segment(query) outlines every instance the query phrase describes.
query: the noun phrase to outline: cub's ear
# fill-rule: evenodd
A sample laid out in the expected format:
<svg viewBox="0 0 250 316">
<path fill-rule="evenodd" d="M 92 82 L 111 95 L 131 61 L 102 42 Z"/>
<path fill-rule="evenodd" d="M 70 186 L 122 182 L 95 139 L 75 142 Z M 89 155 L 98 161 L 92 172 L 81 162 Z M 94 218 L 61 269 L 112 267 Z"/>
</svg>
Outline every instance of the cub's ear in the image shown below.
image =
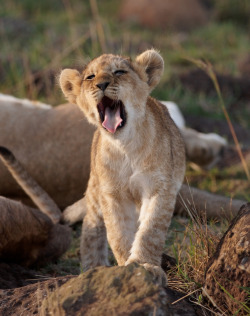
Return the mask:
<svg viewBox="0 0 250 316">
<path fill-rule="evenodd" d="M 80 93 L 81 81 L 82 83 L 82 78 L 80 74 L 77 70 L 71 69 L 63 69 L 59 77 L 59 83 L 62 90 L 66 98 L 71 103 L 76 103 L 76 99 L 77 97 Z"/>
<path fill-rule="evenodd" d="M 164 67 L 164 61 L 160 54 L 153 49 L 149 50 L 147 50 L 141 54 L 136 57 L 136 62 L 143 67 L 145 71 L 148 76 L 148 84 L 151 91 L 158 83 L 163 73 Z"/>
</svg>

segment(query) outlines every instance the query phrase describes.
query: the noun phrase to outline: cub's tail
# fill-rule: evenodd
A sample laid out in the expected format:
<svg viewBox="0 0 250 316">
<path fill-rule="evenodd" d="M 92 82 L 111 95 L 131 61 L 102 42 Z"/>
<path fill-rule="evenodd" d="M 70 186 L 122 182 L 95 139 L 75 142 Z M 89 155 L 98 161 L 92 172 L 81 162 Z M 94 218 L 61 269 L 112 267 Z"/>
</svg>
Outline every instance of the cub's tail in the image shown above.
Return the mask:
<svg viewBox="0 0 250 316">
<path fill-rule="evenodd" d="M 52 221 L 55 224 L 59 222 L 61 218 L 61 211 L 55 203 L 50 197 L 38 184 L 28 173 L 22 166 L 11 152 L 7 148 L 0 146 L 0 158 L 17 182 L 40 210 L 42 212 L 48 216 Z"/>
</svg>

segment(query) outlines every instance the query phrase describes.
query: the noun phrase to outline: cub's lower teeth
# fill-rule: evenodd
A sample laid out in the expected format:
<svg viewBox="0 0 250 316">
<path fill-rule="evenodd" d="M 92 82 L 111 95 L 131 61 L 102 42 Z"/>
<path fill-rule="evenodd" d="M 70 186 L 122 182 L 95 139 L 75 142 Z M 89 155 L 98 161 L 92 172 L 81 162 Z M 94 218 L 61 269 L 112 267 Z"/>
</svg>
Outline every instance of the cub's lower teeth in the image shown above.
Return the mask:
<svg viewBox="0 0 250 316">
<path fill-rule="evenodd" d="M 119 126 L 122 127 L 122 123 L 121 122 Z"/>
</svg>

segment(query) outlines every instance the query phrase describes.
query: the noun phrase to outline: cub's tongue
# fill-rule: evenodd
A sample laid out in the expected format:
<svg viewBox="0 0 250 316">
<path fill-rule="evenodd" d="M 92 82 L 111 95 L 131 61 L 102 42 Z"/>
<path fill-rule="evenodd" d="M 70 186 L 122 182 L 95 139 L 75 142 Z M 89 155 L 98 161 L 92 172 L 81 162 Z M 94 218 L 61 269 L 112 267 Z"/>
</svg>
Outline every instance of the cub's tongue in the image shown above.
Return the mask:
<svg viewBox="0 0 250 316">
<path fill-rule="evenodd" d="M 106 128 L 109 132 L 113 134 L 115 133 L 117 128 L 121 123 L 123 120 L 121 119 L 120 112 L 120 106 L 117 107 L 113 109 L 107 106 L 105 109 L 105 115 L 104 120 L 102 124 L 102 126 Z"/>
</svg>

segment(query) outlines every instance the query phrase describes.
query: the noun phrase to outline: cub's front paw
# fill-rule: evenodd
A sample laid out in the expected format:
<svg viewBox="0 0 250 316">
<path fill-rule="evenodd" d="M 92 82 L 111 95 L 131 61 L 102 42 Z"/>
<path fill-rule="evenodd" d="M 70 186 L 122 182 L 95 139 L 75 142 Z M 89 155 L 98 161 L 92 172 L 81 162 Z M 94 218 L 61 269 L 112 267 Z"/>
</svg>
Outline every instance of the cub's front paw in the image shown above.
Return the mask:
<svg viewBox="0 0 250 316">
<path fill-rule="evenodd" d="M 155 265 L 148 263 L 141 263 L 135 260 L 129 259 L 128 259 L 125 264 L 125 266 L 132 263 L 137 263 L 144 267 L 146 270 L 153 274 L 154 280 L 157 284 L 164 286 L 168 285 L 167 284 L 167 278 L 166 274 L 160 266 Z"/>
<path fill-rule="evenodd" d="M 167 278 L 166 274 L 160 266 L 152 265 L 154 264 L 145 263 L 141 265 L 147 270 L 153 274 L 155 282 L 160 285 L 165 286 L 167 285 Z"/>
</svg>

